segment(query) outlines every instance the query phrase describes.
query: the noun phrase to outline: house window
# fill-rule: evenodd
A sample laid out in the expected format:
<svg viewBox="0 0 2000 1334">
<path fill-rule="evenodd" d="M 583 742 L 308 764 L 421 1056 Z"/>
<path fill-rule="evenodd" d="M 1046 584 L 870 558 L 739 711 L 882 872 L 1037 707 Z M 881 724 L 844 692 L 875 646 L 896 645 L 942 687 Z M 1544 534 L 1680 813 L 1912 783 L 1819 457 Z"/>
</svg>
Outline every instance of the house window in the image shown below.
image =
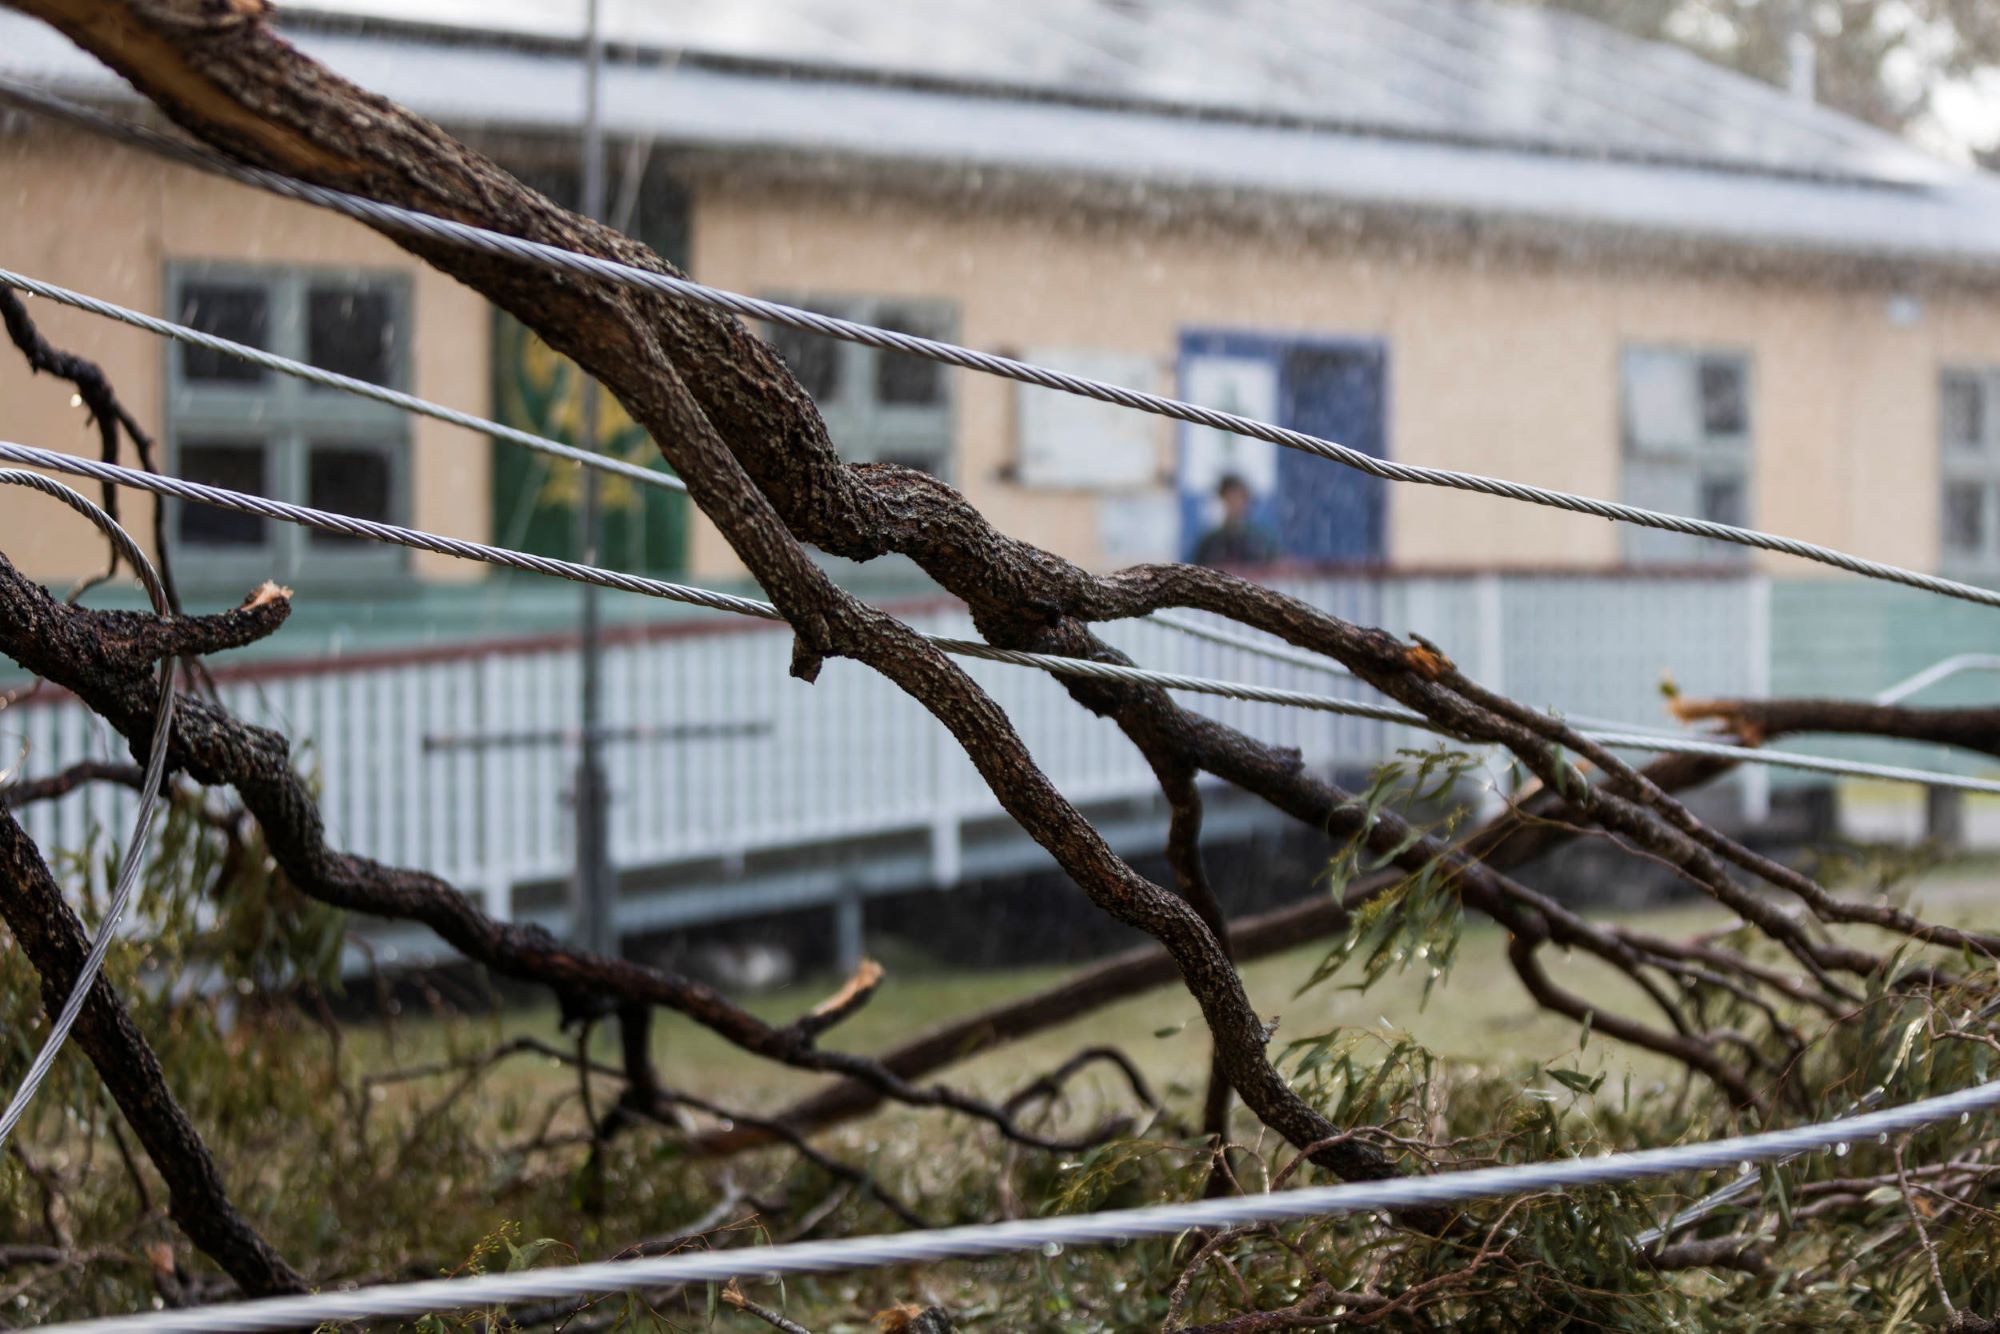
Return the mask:
<svg viewBox="0 0 2000 1334">
<path fill-rule="evenodd" d="M 1745 527 L 1751 520 L 1751 378 L 1748 358 L 1733 352 L 1663 347 L 1627 348 L 1621 366 L 1623 460 L 1623 499 L 1634 506 Z M 1627 525 L 1623 529 L 1626 559 L 1642 563 L 1727 563 L 1746 559 L 1747 547 Z"/>
<path fill-rule="evenodd" d="M 939 363 L 775 326 L 764 330 L 818 406 L 837 450 L 848 460 L 894 463 L 949 477 L 952 441 L 951 374 Z M 955 311 L 948 303 L 895 299 L 779 297 L 783 302 L 827 314 L 938 340 L 955 337 Z"/>
<path fill-rule="evenodd" d="M 166 352 L 170 463 L 176 473 L 189 480 L 385 522 L 404 522 L 408 512 L 408 416 L 392 407 L 270 372 L 222 353 L 172 343 Z M 388 387 L 405 388 L 408 381 L 409 305 L 407 280 L 396 273 L 205 265 L 173 265 L 168 274 L 169 306 L 175 318 L 200 330 Z M 403 568 L 401 550 L 191 503 L 176 503 L 169 522 L 178 562 L 192 581 L 220 584 L 266 575 L 293 581 L 367 579 Z"/>
<path fill-rule="evenodd" d="M 1949 369 L 1940 379 L 1941 485 L 1940 534 L 1942 567 L 1948 571 L 1987 578 L 2000 576 L 2000 370 Z"/>
</svg>

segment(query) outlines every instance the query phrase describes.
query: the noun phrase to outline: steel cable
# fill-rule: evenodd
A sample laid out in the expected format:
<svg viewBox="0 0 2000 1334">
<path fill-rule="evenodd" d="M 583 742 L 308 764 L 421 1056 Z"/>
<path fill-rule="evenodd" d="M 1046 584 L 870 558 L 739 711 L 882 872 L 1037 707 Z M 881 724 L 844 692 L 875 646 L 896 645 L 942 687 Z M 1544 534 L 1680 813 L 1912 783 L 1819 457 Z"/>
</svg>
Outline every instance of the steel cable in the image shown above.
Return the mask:
<svg viewBox="0 0 2000 1334">
<path fill-rule="evenodd" d="M 0 268 L 0 284 L 170 339 L 215 352 L 312 383 L 328 387 L 497 438 L 552 457 L 619 476 L 649 487 L 685 492 L 685 483 L 676 476 L 597 454 L 405 393 L 278 355 Z"/>
<path fill-rule="evenodd" d="M 1589 1186 L 1616 1185 L 1690 1171 L 1728 1169 L 1841 1146 L 1851 1141 L 1895 1135 L 2000 1108 L 2000 1082 L 1985 1082 L 1967 1089 L 1847 1119 L 1712 1141 L 1539 1163 L 1511 1165 L 1072 1216 L 1047 1217 L 916 1232 L 671 1255 L 337 1291 L 54 1326 L 67 1334 L 144 1330 L 165 1334 L 243 1334 L 545 1299 L 578 1298 L 670 1283 L 756 1279 L 999 1256 L 1173 1235 L 1186 1231 L 1448 1205 Z"/>
<path fill-rule="evenodd" d="M 0 459 L 39 467 L 335 533 L 741 615 L 783 624 L 784 616 L 770 602 L 319 510 L 140 471 L 79 456 L 0 441 Z M 1454 735 L 1422 715 L 1398 705 L 1349 700 L 1322 694 L 1166 672 L 1107 662 L 1014 650 L 946 636 L 922 635 L 946 653 L 1040 670 L 1057 676 L 1150 686 L 1252 702 L 1336 713 Z M 1587 731 L 1582 735 L 1629 750 L 1702 755 L 1740 762 L 2000 794 L 2000 782 L 1904 768 L 1625 731 Z"/>
<path fill-rule="evenodd" d="M 345 193 L 237 162 L 206 149 L 69 102 L 10 79 L 0 78 L 0 102 L 63 120 L 286 197 L 324 207 L 390 231 L 468 247 L 556 270 L 649 290 L 744 317 L 929 360 L 1264 441 L 1311 454 L 1385 480 L 1454 489 L 1783 554 L 1980 605 L 2000 607 L 2000 592 L 1764 531 L 1656 511 L 1486 475 L 1394 462 L 1327 439 L 1265 422 L 940 341 L 829 316 Z"/>
<path fill-rule="evenodd" d="M 157 810 L 175 709 L 173 656 L 162 655 L 159 671 L 159 693 L 154 726 L 131 833 L 119 864 L 109 904 L 69 994 L 42 1045 L 0 1117 L 0 1146 L 4 1144 L 23 1116 L 31 1099 L 48 1075 L 88 997 L 111 946 L 118 925 L 135 894 L 148 835 Z M 171 617 L 172 607 L 154 566 L 131 536 L 101 508 L 68 486 L 42 475 L 14 469 L 0 469 L 0 484 L 24 486 L 58 499 L 96 525 L 137 575 L 160 617 Z"/>
</svg>

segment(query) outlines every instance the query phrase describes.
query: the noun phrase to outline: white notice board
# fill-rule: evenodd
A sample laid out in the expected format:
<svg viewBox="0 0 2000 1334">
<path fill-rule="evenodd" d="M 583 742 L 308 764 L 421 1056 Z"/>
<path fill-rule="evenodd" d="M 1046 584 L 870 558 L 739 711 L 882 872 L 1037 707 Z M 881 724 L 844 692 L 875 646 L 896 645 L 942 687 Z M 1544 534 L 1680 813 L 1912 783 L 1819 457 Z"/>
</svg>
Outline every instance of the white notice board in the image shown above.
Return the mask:
<svg viewBox="0 0 2000 1334">
<path fill-rule="evenodd" d="M 1158 480 L 1163 422 L 1160 418 L 1054 390 L 1017 384 L 1017 452 L 1019 481 L 1030 486 L 1115 490 L 1148 486 Z M 1158 364 L 1146 355 L 1098 349 L 1029 348 L 1023 359 L 1117 386 L 1157 391 Z"/>
</svg>

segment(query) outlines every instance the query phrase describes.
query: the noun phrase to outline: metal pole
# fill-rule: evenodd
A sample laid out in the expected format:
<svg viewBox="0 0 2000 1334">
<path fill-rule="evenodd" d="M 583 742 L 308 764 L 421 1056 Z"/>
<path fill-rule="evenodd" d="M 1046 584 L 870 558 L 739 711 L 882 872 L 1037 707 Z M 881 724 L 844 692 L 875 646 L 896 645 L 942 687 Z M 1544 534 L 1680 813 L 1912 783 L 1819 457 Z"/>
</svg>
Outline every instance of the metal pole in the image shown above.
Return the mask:
<svg viewBox="0 0 2000 1334">
<path fill-rule="evenodd" d="M 1808 6 L 1809 0 L 1788 0 L 1783 13 L 1788 90 L 1795 99 L 1809 104 L 1816 100 L 1816 48 Z"/>
<path fill-rule="evenodd" d="M 582 591 L 580 619 L 581 705 L 579 760 L 575 783 L 576 861 L 572 933 L 579 945 L 600 953 L 616 952 L 616 880 L 610 859 L 608 820 L 609 791 L 602 760 L 603 697 L 600 589 L 585 584 Z M 581 213 L 592 219 L 601 219 L 605 203 L 604 150 L 601 105 L 602 64 L 601 0 L 588 0 L 585 42 L 585 117 L 581 150 Z M 600 564 L 601 530 L 601 496 L 598 470 L 584 469 L 578 520 L 580 557 L 585 564 Z M 594 453 L 598 448 L 600 389 L 594 381 L 585 378 L 577 447 Z"/>
</svg>

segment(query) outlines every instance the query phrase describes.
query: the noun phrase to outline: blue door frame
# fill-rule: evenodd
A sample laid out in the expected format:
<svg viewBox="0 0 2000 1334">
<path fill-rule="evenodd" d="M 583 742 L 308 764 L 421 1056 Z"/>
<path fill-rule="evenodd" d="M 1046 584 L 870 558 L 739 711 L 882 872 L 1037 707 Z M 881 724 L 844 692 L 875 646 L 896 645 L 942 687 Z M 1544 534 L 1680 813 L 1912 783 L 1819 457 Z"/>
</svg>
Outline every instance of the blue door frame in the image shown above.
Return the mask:
<svg viewBox="0 0 2000 1334">
<path fill-rule="evenodd" d="M 1387 348 L 1379 339 L 1195 329 L 1184 331 L 1179 342 L 1180 391 L 1191 398 L 1190 373 L 1204 359 L 1227 358 L 1268 366 L 1266 384 L 1275 383 L 1274 401 L 1247 415 L 1273 414 L 1278 425 L 1336 441 L 1377 457 L 1387 457 Z M 1281 559 L 1315 563 L 1380 564 L 1388 558 L 1386 483 L 1341 465 L 1294 450 L 1274 446 L 1276 459 L 1253 482 L 1253 519 L 1271 533 Z M 1188 466 L 1192 427 L 1181 427 L 1182 555 L 1187 559 L 1214 520 L 1213 478 Z"/>
</svg>

